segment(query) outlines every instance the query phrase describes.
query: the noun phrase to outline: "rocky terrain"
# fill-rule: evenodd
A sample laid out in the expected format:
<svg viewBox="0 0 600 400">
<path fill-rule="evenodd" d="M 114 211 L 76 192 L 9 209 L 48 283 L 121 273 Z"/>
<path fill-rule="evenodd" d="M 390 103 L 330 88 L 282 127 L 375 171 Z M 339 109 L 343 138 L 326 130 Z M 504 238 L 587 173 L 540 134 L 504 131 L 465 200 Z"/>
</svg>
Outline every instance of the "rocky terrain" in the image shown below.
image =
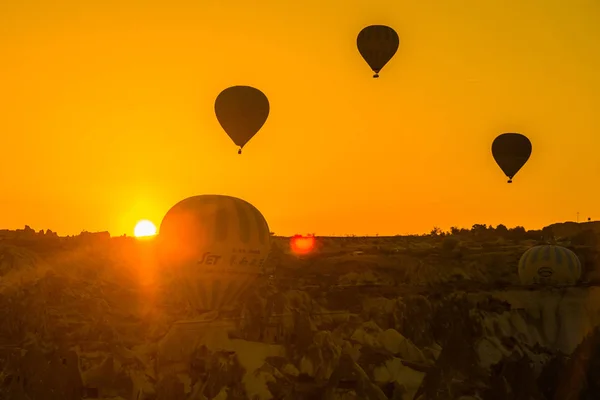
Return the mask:
<svg viewBox="0 0 600 400">
<path fill-rule="evenodd" d="M 107 233 L 60 237 L 49 231 L 37 233 L 30 229 L 0 232 L 0 399 L 63 399 L 102 398 L 134 400 L 270 399 L 596 399 L 600 386 L 600 348 L 600 308 L 598 223 L 559 223 L 538 231 L 480 225 L 445 233 L 437 229 L 424 236 L 318 238 L 315 252 L 301 257 L 290 253 L 288 238 L 274 237 L 273 250 L 265 266 L 265 273 L 247 292 L 236 306 L 220 313 L 199 314 L 187 303 L 185 292 L 157 272 L 151 242 L 124 237 L 111 238 Z M 558 243 L 578 253 L 586 273 L 577 286 L 556 288 L 524 287 L 519 284 L 516 265 L 522 253 L 534 244 Z"/>
</svg>

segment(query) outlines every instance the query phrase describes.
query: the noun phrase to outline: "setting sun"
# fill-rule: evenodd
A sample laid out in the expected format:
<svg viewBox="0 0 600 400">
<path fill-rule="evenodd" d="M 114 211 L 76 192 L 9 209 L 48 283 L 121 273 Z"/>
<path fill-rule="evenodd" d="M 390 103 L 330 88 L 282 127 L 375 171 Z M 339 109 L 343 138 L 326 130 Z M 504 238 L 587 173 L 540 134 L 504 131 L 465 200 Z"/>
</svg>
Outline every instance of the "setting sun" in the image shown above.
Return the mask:
<svg viewBox="0 0 600 400">
<path fill-rule="evenodd" d="M 154 224 L 150 221 L 148 220 L 140 220 L 136 225 L 134 229 L 134 233 L 135 237 L 148 237 L 156 235 L 156 228 Z"/>
</svg>

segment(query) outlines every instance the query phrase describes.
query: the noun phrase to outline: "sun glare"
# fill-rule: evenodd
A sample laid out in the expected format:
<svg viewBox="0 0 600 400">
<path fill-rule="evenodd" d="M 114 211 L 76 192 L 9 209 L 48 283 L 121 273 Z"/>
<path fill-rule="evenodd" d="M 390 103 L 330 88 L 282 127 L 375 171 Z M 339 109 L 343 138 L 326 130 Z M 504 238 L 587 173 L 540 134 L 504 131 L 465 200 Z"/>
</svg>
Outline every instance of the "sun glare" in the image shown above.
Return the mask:
<svg viewBox="0 0 600 400">
<path fill-rule="evenodd" d="M 293 252 L 300 255 L 305 254 L 312 252 L 315 246 L 315 237 L 311 235 L 306 236 L 300 235 L 296 235 L 291 238 L 290 242 L 291 248 Z"/>
<path fill-rule="evenodd" d="M 140 220 L 136 225 L 134 229 L 134 233 L 135 237 L 148 237 L 156 235 L 156 228 L 154 224 L 150 221 L 148 220 Z"/>
</svg>

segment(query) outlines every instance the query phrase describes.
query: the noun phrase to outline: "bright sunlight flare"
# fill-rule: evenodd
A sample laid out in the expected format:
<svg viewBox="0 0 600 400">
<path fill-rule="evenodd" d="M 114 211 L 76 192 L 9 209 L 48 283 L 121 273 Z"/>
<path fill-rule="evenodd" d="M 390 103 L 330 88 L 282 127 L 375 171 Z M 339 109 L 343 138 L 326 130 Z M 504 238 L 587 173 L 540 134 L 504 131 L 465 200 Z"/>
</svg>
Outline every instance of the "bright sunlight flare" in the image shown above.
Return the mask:
<svg viewBox="0 0 600 400">
<path fill-rule="evenodd" d="M 135 237 L 147 237 L 156 235 L 156 228 L 154 224 L 150 221 L 148 220 L 140 220 L 136 225 L 134 229 L 134 233 Z"/>
</svg>

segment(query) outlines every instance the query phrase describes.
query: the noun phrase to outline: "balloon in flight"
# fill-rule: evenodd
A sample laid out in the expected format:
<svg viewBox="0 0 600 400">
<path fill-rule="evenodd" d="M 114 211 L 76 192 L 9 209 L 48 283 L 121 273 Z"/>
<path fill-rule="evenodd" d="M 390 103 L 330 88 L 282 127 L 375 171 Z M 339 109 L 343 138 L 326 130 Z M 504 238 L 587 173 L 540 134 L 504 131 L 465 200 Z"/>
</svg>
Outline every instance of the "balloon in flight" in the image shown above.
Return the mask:
<svg viewBox="0 0 600 400">
<path fill-rule="evenodd" d="M 564 247 L 553 245 L 542 245 L 529 248 L 522 256 L 518 265 L 518 272 L 522 284 L 527 285 L 535 284 L 552 285 L 573 285 L 578 281 L 582 273 L 582 266 L 580 261 L 576 254 L 570 250 Z"/>
<path fill-rule="evenodd" d="M 261 90 L 248 86 L 234 86 L 223 90 L 217 97 L 214 105 L 216 117 L 223 129 L 236 145 L 239 147 L 238 154 L 241 154 L 242 149 L 257 132 L 262 128 L 268 117 L 270 110 L 270 105 L 267 97 Z"/>
<path fill-rule="evenodd" d="M 399 45 L 399 37 L 395 30 L 388 26 L 380 25 L 372 25 L 364 28 L 358 33 L 357 42 L 358 51 L 374 73 L 373 78 L 378 78 L 381 70 L 392 58 L 397 52 Z"/>
<path fill-rule="evenodd" d="M 198 312 L 218 311 L 232 306 L 262 272 L 261 267 L 270 250 L 270 233 L 268 225 L 262 214 L 251 204 L 238 198 L 222 195 L 199 195 L 184 199 L 172 207 L 166 214 L 161 223 L 158 236 L 160 262 L 167 273 L 172 275 L 188 301 Z"/>
<path fill-rule="evenodd" d="M 512 183 L 513 178 L 519 170 L 523 167 L 530 157 L 532 150 L 532 145 L 529 139 L 524 135 L 517 133 L 504 133 L 495 138 L 492 144 L 492 154 L 496 162 L 507 177 L 509 178 L 508 183 Z"/>
</svg>

